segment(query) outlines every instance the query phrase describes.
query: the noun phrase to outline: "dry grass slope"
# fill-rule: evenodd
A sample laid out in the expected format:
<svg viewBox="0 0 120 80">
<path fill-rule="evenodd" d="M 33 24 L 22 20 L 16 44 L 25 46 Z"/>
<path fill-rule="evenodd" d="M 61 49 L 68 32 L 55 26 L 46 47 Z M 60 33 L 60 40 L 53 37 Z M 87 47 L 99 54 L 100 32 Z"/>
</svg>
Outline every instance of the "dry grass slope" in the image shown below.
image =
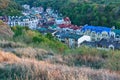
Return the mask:
<svg viewBox="0 0 120 80">
<path fill-rule="evenodd" d="M 11 37 L 12 37 L 14 33 L 12 31 L 10 28 L 10 27 L 0 20 L 0 37 L 6 37 L 4 38 Z"/>
<path fill-rule="evenodd" d="M 11 63 L 12 62 L 13 63 L 20 60 L 20 58 L 19 58 L 13 54 L 11 53 L 0 51 L 0 63 L 6 62 L 10 62 Z"/>
<path fill-rule="evenodd" d="M 7 53 L 2 51 L 0 51 L 0 79 L 9 80 L 7 79 L 12 80 L 120 80 L 120 75 L 113 72 L 110 72 L 106 70 L 95 70 L 88 68 L 69 67 L 64 65 L 55 64 L 51 64 L 47 62 L 43 61 L 38 61 L 34 59 L 22 58 L 20 58 L 11 53 Z M 6 76 L 8 77 L 5 77 Z"/>
</svg>

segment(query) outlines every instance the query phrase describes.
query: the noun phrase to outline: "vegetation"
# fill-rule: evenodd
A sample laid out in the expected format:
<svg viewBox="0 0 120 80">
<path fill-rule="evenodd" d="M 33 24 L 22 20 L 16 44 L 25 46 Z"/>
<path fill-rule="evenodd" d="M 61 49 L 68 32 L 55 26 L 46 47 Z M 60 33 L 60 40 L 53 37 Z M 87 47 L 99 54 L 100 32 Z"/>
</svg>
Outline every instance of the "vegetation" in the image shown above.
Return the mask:
<svg viewBox="0 0 120 80">
<path fill-rule="evenodd" d="M 7 7 L 10 1 L 8 0 L 0 0 L 0 9 L 3 9 Z"/>
<path fill-rule="evenodd" d="M 73 50 L 67 51 L 66 52 L 64 55 L 66 56 L 64 58 L 67 62 L 68 60 L 67 65 L 73 66 L 71 65 L 79 66 L 83 66 L 90 67 L 96 69 L 107 69 L 115 71 L 120 71 L 120 60 L 117 58 L 120 58 L 120 51 L 116 51 L 108 50 L 109 51 L 94 49 L 96 48 L 92 48 L 85 46 L 80 46 L 82 47 Z"/>
<path fill-rule="evenodd" d="M 15 2 L 11 0 L 0 0 L 0 16 L 18 16 L 23 15 L 21 13 L 22 7 L 20 5 Z"/>
<path fill-rule="evenodd" d="M 11 37 L 12 39 L 13 34 L 14 34 L 8 25 L 6 25 L 1 19 L 0 21 L 0 39 L 5 38 L 6 38 L 6 39 Z"/>
<path fill-rule="evenodd" d="M 37 31 L 33 31 L 27 28 L 27 27 L 15 26 L 17 27 L 12 27 L 12 29 L 14 33 L 14 39 L 13 37 L 14 41 L 19 41 L 28 45 L 30 45 L 34 47 L 44 47 L 48 49 L 52 49 L 53 51 L 64 52 L 65 49 L 68 49 L 68 47 L 64 44 L 58 41 L 57 39 L 53 38 L 54 37 L 50 34 L 48 34 L 45 36 L 41 34 Z"/>
<path fill-rule="evenodd" d="M 7 79 L 16 80 L 69 80 L 67 79 L 72 80 L 101 80 L 105 79 L 106 80 L 119 80 L 120 78 L 120 77 L 117 73 L 106 70 L 98 70 L 98 71 L 87 68 L 79 68 L 69 67 L 65 65 L 54 65 L 50 63 L 43 61 L 39 61 L 32 59 L 20 58 L 11 53 L 7 53 L 2 51 L 0 51 L 0 70 L 1 76 L 0 74 L 0 79 L 7 80 Z"/>
</svg>

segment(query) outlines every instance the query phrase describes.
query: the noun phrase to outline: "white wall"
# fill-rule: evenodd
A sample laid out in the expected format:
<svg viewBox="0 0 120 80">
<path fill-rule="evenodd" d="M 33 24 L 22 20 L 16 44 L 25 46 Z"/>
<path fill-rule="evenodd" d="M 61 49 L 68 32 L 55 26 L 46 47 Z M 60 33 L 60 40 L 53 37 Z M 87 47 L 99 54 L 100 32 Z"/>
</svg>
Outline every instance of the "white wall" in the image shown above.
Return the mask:
<svg viewBox="0 0 120 80">
<path fill-rule="evenodd" d="M 86 35 L 82 36 L 82 37 L 78 39 L 78 47 L 81 46 L 79 45 L 85 41 L 91 41 L 91 37 Z"/>
</svg>

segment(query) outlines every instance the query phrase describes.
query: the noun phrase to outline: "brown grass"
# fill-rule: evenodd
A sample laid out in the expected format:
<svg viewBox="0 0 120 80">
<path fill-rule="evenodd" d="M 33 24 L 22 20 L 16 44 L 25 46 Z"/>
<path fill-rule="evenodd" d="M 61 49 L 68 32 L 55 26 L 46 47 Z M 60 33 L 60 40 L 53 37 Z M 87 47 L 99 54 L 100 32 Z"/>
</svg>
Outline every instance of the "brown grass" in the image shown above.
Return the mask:
<svg viewBox="0 0 120 80">
<path fill-rule="evenodd" d="M 16 54 L 21 56 L 22 57 L 34 58 L 39 57 L 43 57 L 43 55 L 46 55 L 50 53 L 48 52 L 47 51 L 43 49 L 35 48 L 27 47 L 29 48 L 17 48 L 13 50 Z"/>
<path fill-rule="evenodd" d="M 9 75 L 8 79 L 17 80 L 120 80 L 120 75 L 114 72 L 110 72 L 109 70 L 95 70 L 88 68 L 69 67 L 65 65 L 53 64 L 47 63 L 49 62 L 42 61 L 38 61 L 34 59 L 19 58 L 11 53 L 8 53 L 0 51 L 0 72 L 2 69 L 4 76 Z M 1 79 L 1 74 L 0 77 Z M 6 80 L 6 78 L 4 79 Z"/>
<path fill-rule="evenodd" d="M 0 51 L 0 62 L 12 62 L 12 63 L 20 60 L 20 58 L 19 58 L 13 54 L 11 53 Z"/>
<path fill-rule="evenodd" d="M 14 34 L 8 25 L 1 21 L 0 22 L 0 36 L 7 38 L 8 37 L 12 37 Z"/>
<path fill-rule="evenodd" d="M 17 42 L 9 41 L 4 40 L 0 40 L 0 47 L 3 48 L 19 48 L 17 47 L 21 48 L 19 47 L 25 47 L 25 45 L 21 43 Z"/>
</svg>

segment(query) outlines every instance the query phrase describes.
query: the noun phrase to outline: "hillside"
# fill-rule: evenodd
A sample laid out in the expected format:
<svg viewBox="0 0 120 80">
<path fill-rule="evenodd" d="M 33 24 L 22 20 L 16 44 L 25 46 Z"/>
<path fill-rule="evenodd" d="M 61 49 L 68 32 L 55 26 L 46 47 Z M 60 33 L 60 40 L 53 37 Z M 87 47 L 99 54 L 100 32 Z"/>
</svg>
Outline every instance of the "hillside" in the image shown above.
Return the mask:
<svg viewBox="0 0 120 80">
<path fill-rule="evenodd" d="M 14 33 L 13 32 L 9 26 L 4 23 L 5 22 L 0 21 L 0 37 L 3 38 L 1 37 L 7 38 L 8 37 L 12 37 Z"/>
<path fill-rule="evenodd" d="M 9 79 L 14 80 L 118 80 L 120 79 L 119 74 L 120 76 L 120 60 L 119 62 L 120 56 L 120 51 L 109 51 L 99 50 L 92 48 L 82 46 L 82 47 L 74 49 L 70 49 L 64 44 L 60 42 L 54 38 L 49 34 L 45 35 L 41 35 L 39 32 L 30 30 L 26 27 L 25 27 L 15 26 L 17 27 L 12 27 L 12 31 L 14 32 L 13 39 L 8 39 L 0 40 L 0 73 L 3 75 L 0 75 L 0 79 L 4 79 L 5 80 Z M 9 76 L 7 77 L 4 76 Z"/>
<path fill-rule="evenodd" d="M 105 70 L 95 70 L 88 68 L 69 67 L 64 65 L 59 65 L 53 64 L 43 61 L 38 61 L 33 59 L 21 58 L 20 58 L 16 56 L 11 53 L 7 53 L 2 51 L 0 51 L 0 71 L 2 75 L 0 75 L 0 79 L 4 79 L 7 80 L 5 79 L 20 80 L 69 80 L 67 79 L 72 80 L 119 80 L 120 78 L 120 76 L 114 72 L 112 72 Z M 8 76 L 9 77 L 4 77 L 4 76 Z"/>
<path fill-rule="evenodd" d="M 23 15 L 21 13 L 22 7 L 18 4 L 12 0 L 0 0 L 0 16 L 18 16 Z"/>
<path fill-rule="evenodd" d="M 0 3 L 0 9 L 3 9 L 7 7 L 10 1 L 8 0 L 0 0 L 1 5 Z"/>
</svg>

